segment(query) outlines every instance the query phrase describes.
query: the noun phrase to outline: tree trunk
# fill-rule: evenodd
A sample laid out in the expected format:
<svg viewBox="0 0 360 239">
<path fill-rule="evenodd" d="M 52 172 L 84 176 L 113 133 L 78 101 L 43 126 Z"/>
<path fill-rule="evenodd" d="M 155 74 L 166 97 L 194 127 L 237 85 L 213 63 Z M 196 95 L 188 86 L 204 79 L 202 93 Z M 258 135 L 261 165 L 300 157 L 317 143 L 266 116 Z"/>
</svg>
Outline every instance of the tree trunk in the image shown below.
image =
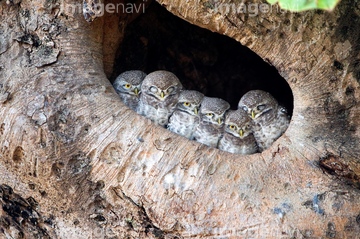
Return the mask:
<svg viewBox="0 0 360 239">
<path fill-rule="evenodd" d="M 122 14 L 107 14 L 88 23 L 79 11 L 74 13 L 69 7 L 79 5 L 78 1 L 4 0 L 0 2 L 0 158 L 0 203 L 0 236 L 6 238 L 276 238 L 356 238 L 360 231 L 360 206 L 359 199 L 360 156 L 359 137 L 360 113 L 359 109 L 360 55 L 360 1 L 343 0 L 333 12 L 311 11 L 300 13 L 279 12 L 252 14 L 235 12 L 233 6 L 239 2 L 187 0 L 159 0 L 170 12 L 194 24 L 233 38 L 249 48 L 277 69 L 290 86 L 294 97 L 294 107 L 291 123 L 285 134 L 263 153 L 241 156 L 220 151 L 183 138 L 155 125 L 125 107 L 120 101 L 107 78 L 112 74 L 116 50 L 121 42 L 125 26 L 132 18 Z"/>
</svg>

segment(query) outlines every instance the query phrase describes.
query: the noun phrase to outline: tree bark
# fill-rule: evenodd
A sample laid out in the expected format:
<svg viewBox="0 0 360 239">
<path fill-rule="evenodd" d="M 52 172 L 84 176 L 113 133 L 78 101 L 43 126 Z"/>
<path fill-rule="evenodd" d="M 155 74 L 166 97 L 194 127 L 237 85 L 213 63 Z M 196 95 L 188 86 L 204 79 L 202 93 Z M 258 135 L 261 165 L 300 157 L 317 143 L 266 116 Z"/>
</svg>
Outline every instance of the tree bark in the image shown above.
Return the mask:
<svg viewBox="0 0 360 239">
<path fill-rule="evenodd" d="M 219 10 L 219 5 L 226 1 L 176 0 L 159 0 L 170 12 L 192 23 L 235 39 L 249 48 L 278 70 L 291 87 L 294 97 L 294 108 L 291 123 L 285 134 L 263 153 L 246 156 L 230 154 L 185 139 L 153 124 L 130 110 L 121 103 L 107 78 L 111 73 L 115 55 L 111 53 L 121 42 L 124 27 L 117 27 L 119 22 L 126 25 L 126 17 L 119 15 L 107 15 L 87 24 L 80 12 L 72 13 L 68 8 L 80 3 L 74 0 L 52 2 L 40 0 L 4 1 L 0 2 L 0 158 L 0 203 L 0 235 L 6 238 L 215 238 L 356 238 L 360 231 L 359 177 L 360 173 L 359 125 L 360 39 L 360 1 L 343 0 L 333 12 L 309 11 L 301 13 L 275 12 L 252 17 L 247 13 Z M 239 4 L 236 0 L 227 4 Z"/>
</svg>

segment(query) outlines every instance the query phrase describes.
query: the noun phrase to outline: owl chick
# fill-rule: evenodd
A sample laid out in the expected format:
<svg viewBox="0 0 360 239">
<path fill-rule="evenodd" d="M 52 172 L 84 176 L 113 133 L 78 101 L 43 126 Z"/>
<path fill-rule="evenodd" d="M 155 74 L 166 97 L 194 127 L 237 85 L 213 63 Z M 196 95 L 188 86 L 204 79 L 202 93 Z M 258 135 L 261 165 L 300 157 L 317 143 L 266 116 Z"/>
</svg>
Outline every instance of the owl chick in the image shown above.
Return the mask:
<svg viewBox="0 0 360 239">
<path fill-rule="evenodd" d="M 191 90 L 183 90 L 180 94 L 177 105 L 175 110 L 169 119 L 169 123 L 167 128 L 173 132 L 183 136 L 191 140 L 194 132 L 195 128 L 199 123 L 199 116 L 198 114 L 201 102 L 204 96 L 203 94 L 197 91 Z"/>
<path fill-rule="evenodd" d="M 179 94 L 183 87 L 181 83 L 177 77 L 172 73 L 164 70 L 160 70 L 151 73 L 146 76 L 141 86 L 141 92 L 139 104 L 137 111 L 140 114 L 150 119 L 156 123 L 162 126 L 166 126 L 168 123 L 168 119 L 175 109 L 178 102 Z"/>
<path fill-rule="evenodd" d="M 218 146 L 218 142 L 222 135 L 223 134 L 224 118 L 226 111 L 230 108 L 230 104 L 224 100 L 219 98 L 204 97 L 201 103 L 200 112 L 200 121 L 193 135 L 195 140 L 208 146 L 216 148 Z"/>
<path fill-rule="evenodd" d="M 243 95 L 237 107 L 246 111 L 253 120 L 256 125 L 254 131 L 254 136 L 256 140 L 259 147 L 259 151 L 261 152 L 271 146 L 271 144 L 283 134 L 287 128 L 289 124 L 289 117 L 284 107 L 278 105 L 278 103 L 274 97 L 270 93 L 260 90 L 252 90 Z"/>
<path fill-rule="evenodd" d="M 241 109 L 230 111 L 226 114 L 225 119 L 224 134 L 222 138 L 220 139 L 218 148 L 224 151 L 237 154 L 252 154 L 258 152 L 258 147 L 255 139 L 253 133 L 253 122 L 246 112 Z"/>
<path fill-rule="evenodd" d="M 138 107 L 140 93 L 141 91 L 140 90 L 141 84 L 146 75 L 144 72 L 137 70 L 131 70 L 133 71 L 128 71 L 124 72 L 117 77 L 114 82 L 113 85 L 116 91 L 125 105 L 134 110 Z"/>
</svg>

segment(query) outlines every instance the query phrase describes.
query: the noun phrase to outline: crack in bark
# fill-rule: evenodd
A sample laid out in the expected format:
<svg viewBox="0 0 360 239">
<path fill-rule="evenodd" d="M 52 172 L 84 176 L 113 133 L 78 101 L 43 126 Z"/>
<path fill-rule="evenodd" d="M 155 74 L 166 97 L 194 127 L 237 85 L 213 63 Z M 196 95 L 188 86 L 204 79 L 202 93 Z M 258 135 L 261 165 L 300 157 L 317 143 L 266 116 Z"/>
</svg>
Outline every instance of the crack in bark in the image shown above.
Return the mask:
<svg viewBox="0 0 360 239">
<path fill-rule="evenodd" d="M 319 167 L 329 174 L 334 175 L 341 180 L 344 180 L 349 183 L 353 186 L 359 189 L 360 189 L 360 179 L 358 175 L 350 168 L 350 166 L 341 161 L 339 156 L 338 156 L 331 154 L 329 154 L 324 157 L 320 158 L 319 163 Z"/>
<path fill-rule="evenodd" d="M 126 195 L 122 189 L 120 189 L 121 195 L 115 190 L 113 190 L 116 195 L 120 198 L 128 201 L 137 208 L 138 208 L 140 214 L 142 218 L 142 225 L 145 229 L 145 233 L 148 234 L 149 232 L 153 234 L 156 238 L 163 239 L 165 239 L 166 232 L 155 226 L 154 224 L 148 215 L 144 206 L 142 205 L 137 204 L 133 199 Z"/>
<path fill-rule="evenodd" d="M 228 16 L 225 16 L 225 19 L 229 22 L 231 26 L 236 27 L 234 28 L 238 29 L 241 27 L 237 26 L 237 24 L 231 20 Z M 244 21 L 240 18 L 238 19 L 244 23 Z"/>
<path fill-rule="evenodd" d="M 44 227 L 44 223 L 49 224 L 51 227 L 53 223 L 51 218 L 46 218 L 39 213 L 36 209 L 38 205 L 34 198 L 30 197 L 26 199 L 20 195 L 14 192 L 12 188 L 8 185 L 2 184 L 0 187 L 0 204 L 2 205 L 2 209 L 5 214 L 0 212 L 0 233 L 7 234 L 7 232 L 16 232 L 21 237 L 28 238 L 29 234 L 35 238 L 52 238 L 49 234 L 47 229 Z"/>
</svg>

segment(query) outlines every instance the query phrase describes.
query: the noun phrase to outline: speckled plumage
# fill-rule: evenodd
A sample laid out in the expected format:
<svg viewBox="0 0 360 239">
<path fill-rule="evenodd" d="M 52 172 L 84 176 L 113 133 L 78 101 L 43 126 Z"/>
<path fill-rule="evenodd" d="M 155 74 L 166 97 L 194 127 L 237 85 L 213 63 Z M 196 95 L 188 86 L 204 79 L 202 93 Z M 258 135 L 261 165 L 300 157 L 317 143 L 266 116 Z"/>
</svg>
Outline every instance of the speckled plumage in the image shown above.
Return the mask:
<svg viewBox="0 0 360 239">
<path fill-rule="evenodd" d="M 164 70 L 160 70 L 151 73 L 146 76 L 141 86 L 141 92 L 139 104 L 137 111 L 140 114 L 150 119 L 157 124 L 165 127 L 168 123 L 168 119 L 175 109 L 179 96 L 180 92 L 183 88 L 181 83 L 177 77 L 172 73 Z"/>
<path fill-rule="evenodd" d="M 203 94 L 197 91 L 191 90 L 183 90 L 180 94 L 177 105 L 175 110 L 169 119 L 168 129 L 175 133 L 183 136 L 189 139 L 192 139 L 194 131 L 199 122 L 200 119 L 198 114 L 201 102 L 204 96 Z"/>
<path fill-rule="evenodd" d="M 253 127 L 254 123 L 253 122 L 246 112 L 240 109 L 234 111 L 230 111 L 226 114 L 225 119 L 224 133 L 223 137 L 219 140 L 219 149 L 232 153 L 239 154 L 252 154 L 258 152 L 258 147 L 255 138 L 253 134 Z"/>
<path fill-rule="evenodd" d="M 113 84 L 113 86 L 118 94 L 125 105 L 134 110 L 138 107 L 139 100 L 141 91 L 141 86 L 142 82 L 146 76 L 146 73 L 143 72 L 139 70 L 130 70 L 132 71 L 128 71 L 124 72 L 118 76 L 115 80 Z"/>
<path fill-rule="evenodd" d="M 222 99 L 209 97 L 204 97 L 201 104 L 200 111 L 200 122 L 198 126 L 197 126 L 193 135 L 195 140 L 208 146 L 213 147 L 218 147 L 218 142 L 222 135 L 223 134 L 224 118 L 226 112 L 230 107 L 229 103 Z"/>
<path fill-rule="evenodd" d="M 253 90 L 248 92 L 241 98 L 239 102 L 238 107 L 246 111 L 252 118 L 255 124 L 254 132 L 254 136 L 257 142 L 260 151 L 267 149 L 277 139 L 285 132 L 289 124 L 289 117 L 284 107 L 278 105 L 278 103 L 274 97 L 269 93 L 264 91 L 258 90 Z"/>
</svg>

